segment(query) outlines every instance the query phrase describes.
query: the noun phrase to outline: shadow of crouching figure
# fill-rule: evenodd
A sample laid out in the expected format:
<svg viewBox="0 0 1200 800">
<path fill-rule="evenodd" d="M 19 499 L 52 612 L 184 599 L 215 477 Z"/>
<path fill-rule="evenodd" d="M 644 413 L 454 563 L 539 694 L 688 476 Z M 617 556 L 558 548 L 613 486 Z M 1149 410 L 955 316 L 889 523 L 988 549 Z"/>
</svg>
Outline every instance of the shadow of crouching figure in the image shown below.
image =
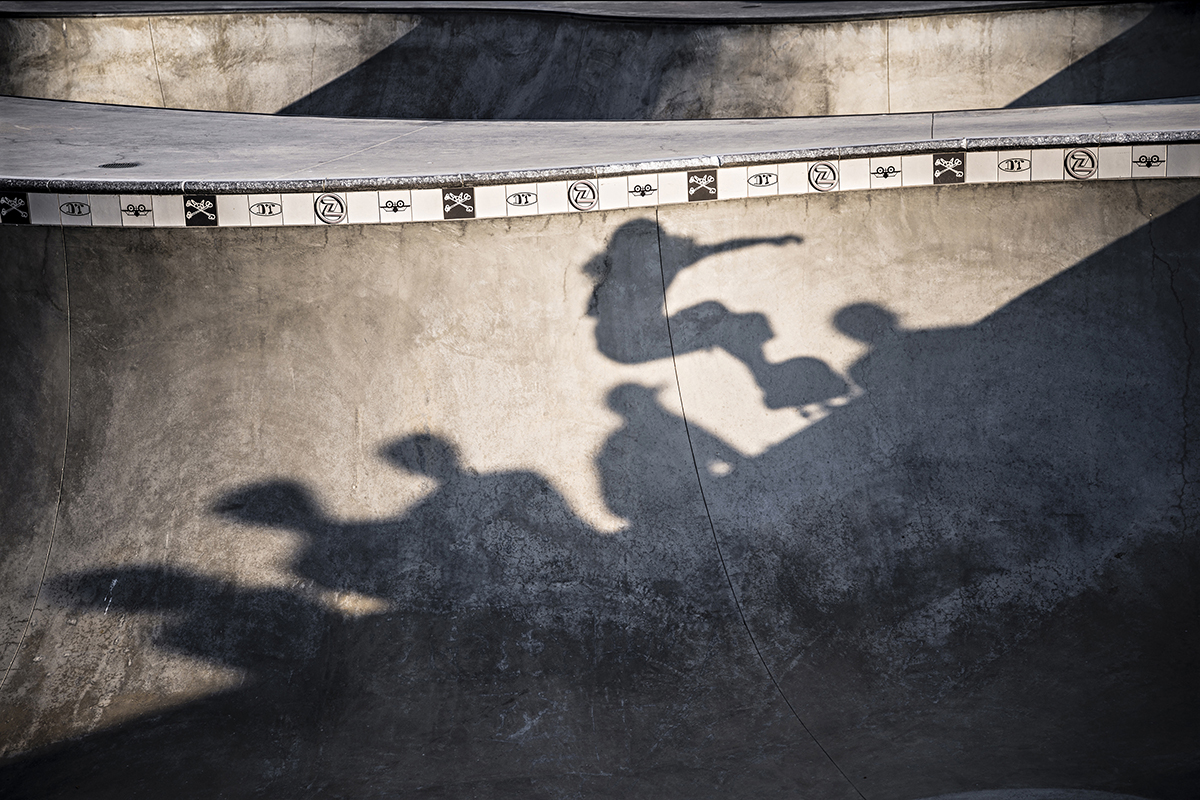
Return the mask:
<svg viewBox="0 0 1200 800">
<path fill-rule="evenodd" d="M 410 608 L 451 608 L 467 602 L 510 605 L 529 601 L 516 587 L 574 568 L 594 550 L 594 533 L 578 519 L 546 479 L 528 470 L 481 474 L 463 467 L 455 445 L 435 435 L 418 434 L 385 444 L 378 453 L 395 467 L 434 479 L 438 488 L 398 518 L 345 523 L 327 518 L 304 487 L 291 482 L 273 481 L 233 492 L 216 504 L 216 512 L 241 522 L 283 528 L 303 535 L 304 541 L 291 567 L 297 577 L 324 589 L 368 595 Z"/>
<path fill-rule="evenodd" d="M 257 588 L 148 564 L 66 576 L 53 587 L 59 606 L 95 611 L 80 624 L 112 620 L 114 612 L 144 614 L 152 645 L 208 662 L 192 670 L 218 665 L 246 671 L 236 687 L 0 765 L 0 782 L 13 797 L 222 797 L 408 794 L 461 781 L 503 785 L 515 769 L 559 781 L 559 763 L 579 758 L 577 738 L 594 736 L 599 747 L 630 713 L 623 693 L 658 663 L 671 663 L 664 639 L 650 632 L 653 617 L 630 608 L 620 545 L 580 522 L 547 480 L 532 472 L 476 473 L 462 464 L 452 443 L 424 433 L 388 443 L 379 454 L 397 467 L 433 478 L 438 486 L 426 498 L 397 517 L 359 522 L 332 519 L 306 486 L 293 481 L 269 481 L 228 492 L 211 507 L 214 513 L 238 523 L 292 532 L 298 540 L 282 588 Z M 649 705 L 652 710 L 676 689 L 665 685 Z M 357 610 L 337 604 L 347 594 L 364 601 Z"/>
</svg>

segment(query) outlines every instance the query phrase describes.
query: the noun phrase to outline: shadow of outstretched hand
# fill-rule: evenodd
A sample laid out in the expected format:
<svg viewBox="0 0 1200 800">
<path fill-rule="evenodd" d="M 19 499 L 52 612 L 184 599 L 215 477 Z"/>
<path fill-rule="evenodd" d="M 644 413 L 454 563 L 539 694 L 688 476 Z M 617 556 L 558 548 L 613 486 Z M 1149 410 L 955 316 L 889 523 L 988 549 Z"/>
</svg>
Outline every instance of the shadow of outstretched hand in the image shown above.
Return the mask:
<svg viewBox="0 0 1200 800">
<path fill-rule="evenodd" d="M 328 611 L 296 593 L 277 588 L 248 588 L 174 568 L 142 566 L 62 575 L 49 584 L 53 601 L 61 607 L 111 616 L 122 614 L 160 615 L 166 623 L 153 634 L 154 643 L 165 649 L 229 667 L 250 670 L 258 679 L 293 670 L 315 653 L 320 644 Z"/>
</svg>

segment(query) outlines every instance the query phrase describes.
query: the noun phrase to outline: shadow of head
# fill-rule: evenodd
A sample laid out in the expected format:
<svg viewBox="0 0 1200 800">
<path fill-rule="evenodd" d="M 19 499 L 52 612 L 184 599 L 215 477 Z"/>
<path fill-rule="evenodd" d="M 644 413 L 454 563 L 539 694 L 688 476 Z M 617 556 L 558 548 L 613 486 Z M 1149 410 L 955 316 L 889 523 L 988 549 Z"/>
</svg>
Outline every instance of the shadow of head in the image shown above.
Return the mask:
<svg viewBox="0 0 1200 800">
<path fill-rule="evenodd" d="M 225 494 L 213 504 L 212 510 L 220 516 L 244 523 L 300 530 L 311 530 L 323 518 L 316 502 L 306 488 L 295 482 L 279 480 L 257 484 Z"/>
<path fill-rule="evenodd" d="M 606 249 L 607 253 L 625 253 L 632 247 L 641 247 L 650 242 L 656 242 L 660 234 L 659 225 L 652 219 L 636 219 L 622 224 L 609 238 Z M 583 272 L 598 282 L 603 282 L 611 268 L 611 260 L 596 257 L 583 266 Z"/>
<path fill-rule="evenodd" d="M 871 303 L 856 303 L 847 306 L 837 312 L 832 320 L 837 331 L 862 342 L 873 343 L 898 330 L 898 319 L 894 313 L 881 306 Z"/>
<path fill-rule="evenodd" d="M 606 396 L 606 403 L 610 409 L 628 419 L 632 419 L 648 409 L 659 409 L 658 389 L 632 383 L 626 383 L 614 387 Z"/>
<path fill-rule="evenodd" d="M 459 454 L 454 444 L 441 437 L 430 434 L 416 434 L 395 441 L 381 447 L 379 452 L 382 458 L 397 467 L 411 473 L 429 476 L 440 482 L 445 482 L 462 473 Z"/>
</svg>

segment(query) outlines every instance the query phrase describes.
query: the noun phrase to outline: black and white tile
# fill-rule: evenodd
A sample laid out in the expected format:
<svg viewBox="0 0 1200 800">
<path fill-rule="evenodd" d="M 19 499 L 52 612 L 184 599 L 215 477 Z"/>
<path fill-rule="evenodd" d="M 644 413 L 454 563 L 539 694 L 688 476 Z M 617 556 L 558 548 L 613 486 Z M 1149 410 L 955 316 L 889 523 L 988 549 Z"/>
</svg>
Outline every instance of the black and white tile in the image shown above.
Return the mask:
<svg viewBox="0 0 1200 800">
<path fill-rule="evenodd" d="M 402 190 L 236 194 L 113 194 L 0 192 L 0 224 L 12 225 L 143 227 L 253 227 L 434 222 L 601 211 L 746 198 L 920 186 L 1029 181 L 1119 180 L 1153 178 L 1200 177 L 1200 144 L 1152 144 L 941 152 L 926 154 L 811 160 L 747 166 L 722 167 L 513 184 Z"/>
</svg>

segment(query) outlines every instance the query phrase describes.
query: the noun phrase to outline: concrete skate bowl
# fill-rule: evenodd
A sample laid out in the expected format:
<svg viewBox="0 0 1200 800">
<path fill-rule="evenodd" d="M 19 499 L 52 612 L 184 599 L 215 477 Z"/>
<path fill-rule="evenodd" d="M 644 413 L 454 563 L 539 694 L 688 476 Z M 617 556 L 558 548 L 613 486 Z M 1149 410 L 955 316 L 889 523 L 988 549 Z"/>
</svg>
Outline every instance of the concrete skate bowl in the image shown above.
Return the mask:
<svg viewBox="0 0 1200 800">
<path fill-rule="evenodd" d="M 829 3 L 340 3 L 327 5 L 287 3 L 182 3 L 172 15 L 151 3 L 0 3 L 0 95 L 194 109 L 302 115 L 442 119 L 697 119 L 869 114 L 1130 101 L 1200 95 L 1200 13 L 1193 3 L 1101 4 L 1019 2 Z"/>
<path fill-rule="evenodd" d="M 604 123 L 348 120 L 189 112 L 0 98 L 3 464 L 1 774 L 5 797 L 793 797 L 966 800 L 1181 800 L 1197 796 L 1197 338 L 1200 333 L 1200 102 L 819 119 Z"/>
</svg>

